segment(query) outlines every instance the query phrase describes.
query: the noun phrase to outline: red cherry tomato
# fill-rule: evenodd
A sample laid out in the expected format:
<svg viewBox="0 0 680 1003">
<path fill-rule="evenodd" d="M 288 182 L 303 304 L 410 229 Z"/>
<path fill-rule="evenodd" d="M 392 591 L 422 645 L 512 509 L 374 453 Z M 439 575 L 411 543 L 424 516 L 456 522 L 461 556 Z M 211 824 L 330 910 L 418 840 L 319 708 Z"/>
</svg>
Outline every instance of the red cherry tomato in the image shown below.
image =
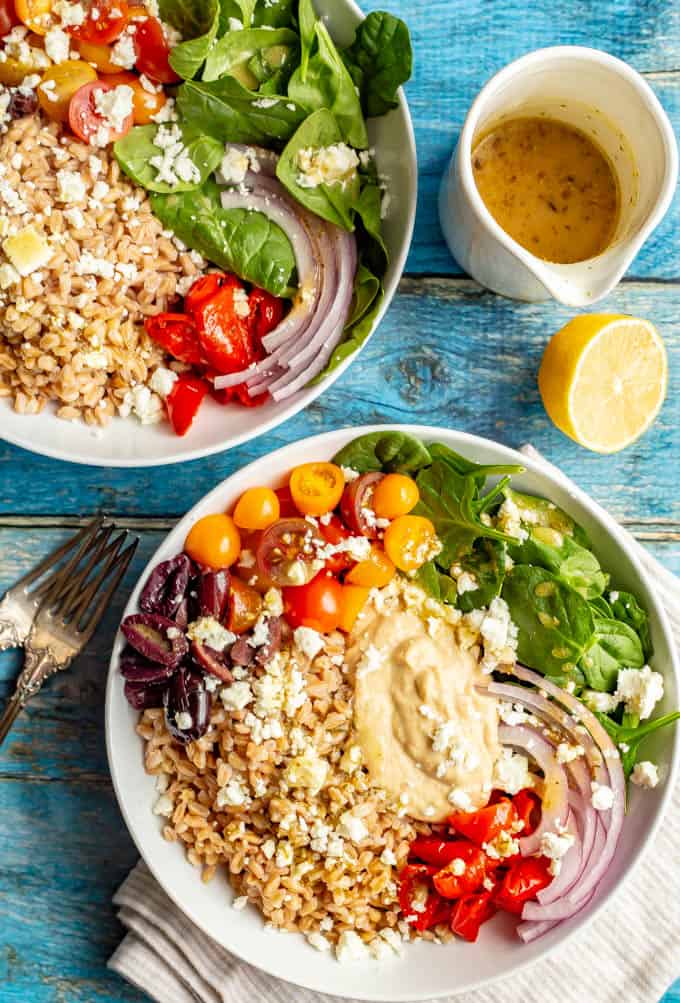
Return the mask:
<svg viewBox="0 0 680 1003">
<path fill-rule="evenodd" d="M 14 0 L 0 0 L 0 37 L 4 37 L 15 26 L 21 23 L 19 18 L 16 12 Z"/>
<path fill-rule="evenodd" d="M 495 915 L 496 909 L 492 900 L 493 893 L 488 891 L 479 894 L 464 896 L 454 905 L 451 917 L 451 930 L 458 936 L 469 942 L 476 942 L 481 926 Z"/>
<path fill-rule="evenodd" d="M 454 899 L 474 892 L 480 889 L 487 872 L 487 856 L 479 847 L 464 841 L 457 841 L 451 845 L 457 847 L 455 856 L 447 866 L 436 873 L 433 878 L 434 887 L 443 897 Z M 457 873 L 461 867 L 460 861 L 464 867 L 463 872 Z"/>
<path fill-rule="evenodd" d="M 515 859 L 504 876 L 499 889 L 495 892 L 494 901 L 497 907 L 514 914 L 521 914 L 524 904 L 529 901 L 535 899 L 538 892 L 549 885 L 553 881 L 553 876 L 549 870 L 549 861 L 543 857 L 527 857 Z"/>
<path fill-rule="evenodd" d="M 293 501 L 289 485 L 277 489 L 275 492 L 279 500 L 281 518 L 298 518 L 298 511 Z"/>
<path fill-rule="evenodd" d="M 112 128 L 110 122 L 96 111 L 95 96 L 98 92 L 114 90 L 114 86 L 103 81 L 95 81 L 86 84 L 78 89 L 70 100 L 68 112 L 69 124 L 73 132 L 82 140 L 88 144 L 97 135 L 98 131 L 103 128 L 108 132 L 107 143 L 113 143 L 127 134 L 132 127 L 134 119 L 133 111 L 126 117 L 119 131 Z"/>
<path fill-rule="evenodd" d="M 182 373 L 175 382 L 166 400 L 166 404 L 170 420 L 177 435 L 182 436 L 187 433 L 209 389 L 205 381 L 197 377 Z"/>
<path fill-rule="evenodd" d="M 286 620 L 294 628 L 302 626 L 312 628 L 324 634 L 337 629 L 341 615 L 342 601 L 342 587 L 337 580 L 325 572 L 321 572 L 306 585 L 283 588 L 283 597 Z"/>
<path fill-rule="evenodd" d="M 198 336 L 194 324 L 185 314 L 171 313 L 164 313 L 153 317 L 146 318 L 144 324 L 147 334 L 177 360 L 188 364 L 199 365 L 204 361 L 198 340 Z"/>
<path fill-rule="evenodd" d="M 324 539 L 328 544 L 337 545 L 343 541 L 353 536 L 345 527 L 340 519 L 334 514 L 328 524 L 319 523 L 319 530 Z M 326 559 L 325 568 L 330 572 L 334 574 L 338 574 L 347 569 L 356 563 L 346 552 L 341 552 Z"/>
<path fill-rule="evenodd" d="M 442 839 L 436 836 L 416 838 L 409 846 L 409 858 L 415 858 L 426 863 L 442 868 L 446 867 L 459 853 L 460 842 Z"/>
<path fill-rule="evenodd" d="M 453 829 L 458 833 L 480 846 L 484 843 L 492 841 L 503 831 L 512 831 L 511 827 L 518 821 L 518 815 L 512 802 L 506 798 L 473 812 L 459 812 L 450 816 L 448 820 Z"/>
<path fill-rule="evenodd" d="M 231 580 L 229 599 L 229 610 L 227 622 L 227 628 L 235 634 L 242 634 L 254 626 L 262 610 L 262 600 L 260 595 L 255 589 L 238 578 L 234 575 Z"/>
<path fill-rule="evenodd" d="M 514 796 L 512 800 L 519 821 L 524 823 L 522 830 L 520 832 L 521 836 L 531 835 L 535 830 L 539 823 L 541 815 L 541 801 L 537 794 L 532 791 L 527 789 L 523 789 Z"/>
<path fill-rule="evenodd" d="M 262 338 L 276 328 L 282 320 L 285 312 L 284 301 L 259 288 L 254 288 L 249 295 L 250 314 L 249 323 L 258 344 Z"/>
<path fill-rule="evenodd" d="M 378 537 L 378 530 L 375 524 L 375 520 L 367 518 L 366 513 L 372 511 L 370 501 L 376 485 L 385 475 L 378 472 L 370 472 L 363 475 L 346 485 L 340 504 L 340 511 L 344 522 L 353 532 L 374 539 Z"/>
<path fill-rule="evenodd" d="M 116 40 L 122 33 L 128 23 L 128 7 L 127 0 L 92 0 L 87 16 L 80 26 L 71 26 L 68 30 L 74 37 L 87 43 L 108 44 Z"/>
<path fill-rule="evenodd" d="M 180 78 L 169 64 L 170 49 L 161 24 L 157 18 L 151 16 L 136 23 L 134 38 L 136 57 L 136 67 L 140 73 L 157 82 L 167 84 L 178 82 Z"/>
<path fill-rule="evenodd" d="M 299 588 L 312 581 L 321 569 L 315 552 L 319 546 L 323 546 L 323 539 L 312 525 L 302 518 L 281 518 L 263 531 L 257 549 L 257 564 L 260 574 L 281 586 L 292 586 Z"/>
</svg>

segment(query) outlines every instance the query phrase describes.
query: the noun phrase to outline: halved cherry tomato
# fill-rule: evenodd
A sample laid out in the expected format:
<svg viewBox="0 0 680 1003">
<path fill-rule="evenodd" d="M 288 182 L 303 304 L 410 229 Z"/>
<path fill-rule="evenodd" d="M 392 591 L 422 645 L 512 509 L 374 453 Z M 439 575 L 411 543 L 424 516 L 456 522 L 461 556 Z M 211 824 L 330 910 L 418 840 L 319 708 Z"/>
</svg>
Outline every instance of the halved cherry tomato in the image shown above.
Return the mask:
<svg viewBox="0 0 680 1003">
<path fill-rule="evenodd" d="M 241 549 L 240 534 L 231 517 L 225 514 L 219 513 L 206 516 L 196 522 L 187 535 L 184 547 L 185 553 L 201 566 L 217 570 L 229 567 L 237 561 Z"/>
<path fill-rule="evenodd" d="M 246 490 L 240 497 L 234 510 L 233 517 L 236 524 L 239 528 L 252 531 L 265 529 L 280 517 L 280 510 L 279 499 L 272 489 L 264 487 L 255 487 Z"/>
<path fill-rule="evenodd" d="M 389 584 L 396 572 L 394 564 L 381 548 L 373 545 L 369 558 L 358 563 L 345 575 L 345 583 L 371 588 L 381 588 Z"/>
<path fill-rule="evenodd" d="M 0 0 L 0 37 L 4 37 L 16 25 L 21 23 L 16 11 L 14 0 Z"/>
<path fill-rule="evenodd" d="M 249 324 L 258 342 L 267 334 L 276 328 L 282 320 L 285 312 L 285 303 L 283 299 L 277 298 L 260 288 L 253 288 L 249 296 L 250 312 Z"/>
<path fill-rule="evenodd" d="M 433 556 L 434 546 L 437 538 L 435 528 L 431 520 L 421 516 L 405 515 L 392 521 L 385 531 L 384 540 L 385 551 L 396 566 L 403 571 L 415 571 Z"/>
<path fill-rule="evenodd" d="M 373 507 L 377 516 L 381 518 L 393 519 L 408 514 L 418 503 L 420 495 L 416 482 L 411 478 L 405 475 L 395 473 L 388 474 L 377 484 L 373 496 Z"/>
<path fill-rule="evenodd" d="M 522 836 L 531 835 L 535 830 L 540 822 L 541 812 L 541 801 L 536 793 L 528 789 L 523 789 L 516 794 L 512 799 L 513 804 L 519 820 L 524 823 L 521 833 Z"/>
<path fill-rule="evenodd" d="M 333 515 L 328 523 L 319 523 L 319 530 L 325 541 L 334 546 L 339 544 L 343 541 L 352 537 L 351 533 L 346 529 L 342 522 L 337 516 Z M 326 569 L 334 574 L 339 574 L 356 563 L 347 552 L 343 551 L 326 558 L 325 565 Z"/>
<path fill-rule="evenodd" d="M 129 4 L 128 9 L 128 19 L 130 22 L 135 21 L 144 20 L 151 16 L 148 9 L 144 6 L 140 4 Z"/>
<path fill-rule="evenodd" d="M 323 539 L 315 528 L 305 520 L 298 517 L 280 519 L 263 531 L 257 550 L 257 562 L 260 573 L 280 586 L 302 586 L 310 582 L 323 567 L 323 561 L 317 557 L 318 548 L 323 546 Z"/>
<path fill-rule="evenodd" d="M 479 890 L 486 876 L 488 863 L 486 855 L 480 848 L 471 843 L 463 841 L 455 841 L 452 845 L 456 846 L 456 853 L 447 866 L 437 872 L 433 878 L 434 887 L 443 897 L 455 899 Z"/>
<path fill-rule="evenodd" d="M 120 65 L 112 62 L 113 46 L 93 42 L 89 42 L 82 40 L 77 40 L 77 47 L 82 59 L 88 63 L 93 64 L 99 72 L 106 74 L 120 74 L 122 69 Z"/>
<path fill-rule="evenodd" d="M 195 322 L 202 351 L 210 366 L 222 374 L 237 372 L 247 368 L 254 359 L 253 343 L 246 321 L 237 313 L 235 305 L 235 290 L 241 288 L 239 284 L 225 284 L 214 295 L 206 297 L 192 307 L 190 313 Z M 193 286 L 189 295 L 195 291 Z"/>
<path fill-rule="evenodd" d="M 353 585 L 344 585 L 342 588 L 342 594 L 340 608 L 340 615 L 338 623 L 339 629 L 349 634 L 354 627 L 358 618 L 368 599 L 370 590 L 364 587 Z"/>
<path fill-rule="evenodd" d="M 33 73 L 38 73 L 43 71 L 37 69 L 29 62 L 24 63 L 8 55 L 5 60 L 0 62 L 0 83 L 10 87 L 15 87 L 21 85 L 24 79 Z"/>
<path fill-rule="evenodd" d="M 181 437 L 188 432 L 201 405 L 209 390 L 208 384 L 199 377 L 184 373 L 178 377 L 166 399 L 166 405 L 169 418 L 176 434 Z"/>
<path fill-rule="evenodd" d="M 233 575 L 230 582 L 229 611 L 226 625 L 229 630 L 236 634 L 241 634 L 251 629 L 255 624 L 262 610 L 262 599 L 259 593 L 252 587 Z"/>
<path fill-rule="evenodd" d="M 495 894 L 494 901 L 497 907 L 514 914 L 521 914 L 524 904 L 529 901 L 535 899 L 537 893 L 550 884 L 554 877 L 549 870 L 549 861 L 543 857 L 526 857 L 516 859 L 510 866 L 503 878 L 500 887 Z"/>
<path fill-rule="evenodd" d="M 136 26 L 134 39 L 137 57 L 136 66 L 140 73 L 146 75 L 149 79 L 166 84 L 178 82 L 180 78 L 169 64 L 170 49 L 159 19 L 149 15 L 146 19 L 135 22 Z"/>
<path fill-rule="evenodd" d="M 318 462 L 304 464 L 293 469 L 289 482 L 292 498 L 300 513 L 304 515 L 320 516 L 331 512 L 339 503 L 344 487 L 344 476 L 339 468 L 334 464 L 326 462 Z"/>
<path fill-rule="evenodd" d="M 346 525 L 355 533 L 374 539 L 378 537 L 378 530 L 375 524 L 375 517 L 372 507 L 372 502 L 374 491 L 384 475 L 378 472 L 371 472 L 362 475 L 346 485 L 340 504 L 340 513 Z"/>
<path fill-rule="evenodd" d="M 15 0 L 15 8 L 16 14 L 20 21 L 33 32 L 38 35 L 44 36 L 52 26 L 53 19 L 51 14 L 54 0 Z"/>
<path fill-rule="evenodd" d="M 118 130 L 111 127 L 111 123 L 96 110 L 95 97 L 98 92 L 114 90 L 113 85 L 100 80 L 85 85 L 79 88 L 71 98 L 68 118 L 70 127 L 77 136 L 86 143 L 90 143 L 93 138 L 98 137 L 99 130 L 105 130 L 107 135 L 107 142 L 112 143 L 123 137 L 132 128 L 134 117 L 132 112 L 126 117 Z"/>
<path fill-rule="evenodd" d="M 326 634 L 338 628 L 342 605 L 342 587 L 338 581 L 326 572 L 322 572 L 306 585 L 294 587 L 284 587 L 283 596 L 285 615 L 288 622 L 293 628 L 305 626 Z"/>
<path fill-rule="evenodd" d="M 282 519 L 298 517 L 298 511 L 293 501 L 289 485 L 276 489 L 275 493 L 279 501 L 280 509 L 280 516 Z"/>
<path fill-rule="evenodd" d="M 458 936 L 469 942 L 476 942 L 481 926 L 494 916 L 496 908 L 493 902 L 493 893 L 488 891 L 482 893 L 464 896 L 454 905 L 451 917 L 451 930 Z"/>
<path fill-rule="evenodd" d="M 484 843 L 492 841 L 503 831 L 512 831 L 511 827 L 518 821 L 518 815 L 512 802 L 506 797 L 492 804 L 473 812 L 457 812 L 450 816 L 448 821 L 455 831 L 480 846 Z"/>
<path fill-rule="evenodd" d="M 173 313 L 163 313 L 156 316 L 146 318 L 144 324 L 147 334 L 158 344 L 176 359 L 187 364 L 198 365 L 204 361 L 201 351 L 195 326 L 185 314 Z"/>
<path fill-rule="evenodd" d="M 166 96 L 160 87 L 151 92 L 144 87 L 139 77 L 132 72 L 116 70 L 112 71 L 101 68 L 103 72 L 108 73 L 107 81 L 117 86 L 123 84 L 131 87 L 133 91 L 133 106 L 134 124 L 139 125 L 151 124 L 153 118 L 165 104 L 167 100 Z"/>
<path fill-rule="evenodd" d="M 459 853 L 460 841 L 442 839 L 437 836 L 416 838 L 409 846 L 409 858 L 414 857 L 423 862 L 442 868 L 446 867 Z"/>
<path fill-rule="evenodd" d="M 76 38 L 83 41 L 99 44 L 107 44 L 113 42 L 122 34 L 128 23 L 128 7 L 127 0 L 91 0 L 88 13 L 82 24 L 69 27 L 69 32 Z"/>
<path fill-rule="evenodd" d="M 69 109 L 71 98 L 82 86 L 97 81 L 97 73 L 88 63 L 81 60 L 67 60 L 59 64 L 56 64 L 46 70 L 36 91 L 39 104 L 44 113 L 53 121 L 66 122 L 69 117 Z"/>
</svg>

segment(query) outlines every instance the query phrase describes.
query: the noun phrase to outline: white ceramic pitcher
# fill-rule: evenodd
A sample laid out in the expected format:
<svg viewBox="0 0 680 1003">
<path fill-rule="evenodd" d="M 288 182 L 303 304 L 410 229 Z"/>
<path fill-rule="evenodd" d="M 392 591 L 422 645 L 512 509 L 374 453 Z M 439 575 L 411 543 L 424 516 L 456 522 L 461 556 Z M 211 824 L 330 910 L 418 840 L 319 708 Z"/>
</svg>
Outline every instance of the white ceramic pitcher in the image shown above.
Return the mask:
<svg viewBox="0 0 680 1003">
<path fill-rule="evenodd" d="M 561 46 L 537 50 L 508 65 L 486 84 L 471 107 L 440 191 L 440 218 L 446 241 L 461 267 L 483 285 L 500 294 L 522 300 L 541 300 L 552 296 L 562 304 L 580 308 L 600 300 L 614 288 L 651 232 L 659 224 L 672 199 L 678 176 L 678 150 L 671 124 L 651 88 L 632 67 L 605 52 L 585 47 Z M 617 172 L 621 195 L 621 216 L 612 242 L 600 256 L 572 264 L 555 264 L 539 259 L 512 239 L 498 224 L 483 204 L 473 177 L 471 154 L 477 137 L 502 120 L 520 115 L 543 115 L 570 124 L 591 135 L 609 157 Z"/>
</svg>

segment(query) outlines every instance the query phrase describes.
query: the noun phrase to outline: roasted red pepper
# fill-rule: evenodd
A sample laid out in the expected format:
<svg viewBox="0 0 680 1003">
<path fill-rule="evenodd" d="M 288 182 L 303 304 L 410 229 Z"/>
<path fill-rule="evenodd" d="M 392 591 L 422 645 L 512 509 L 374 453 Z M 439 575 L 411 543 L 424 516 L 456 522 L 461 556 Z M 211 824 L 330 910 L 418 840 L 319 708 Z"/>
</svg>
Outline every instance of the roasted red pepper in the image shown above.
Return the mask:
<svg viewBox="0 0 680 1003">
<path fill-rule="evenodd" d="M 226 287 L 241 287 L 240 282 L 234 275 L 216 272 L 202 276 L 194 281 L 184 300 L 185 313 L 194 318 L 196 311 L 200 304 L 211 298 L 222 289 Z"/>
<path fill-rule="evenodd" d="M 299 518 L 299 512 L 293 501 L 289 485 L 283 487 L 276 489 L 275 493 L 279 501 L 280 509 L 280 518 Z"/>
<path fill-rule="evenodd" d="M 205 396 L 209 390 L 208 384 L 198 377 L 187 374 L 181 374 L 175 382 L 166 400 L 166 404 L 170 420 L 177 435 L 182 436 L 189 430 Z"/>
<path fill-rule="evenodd" d="M 178 313 L 163 313 L 156 316 L 146 318 L 144 324 L 147 334 L 168 353 L 178 360 L 187 364 L 199 365 L 204 361 L 195 326 L 191 320 L 186 314 Z"/>
<path fill-rule="evenodd" d="M 541 802 L 539 797 L 532 791 L 527 789 L 523 789 L 516 794 L 512 799 L 513 804 L 517 815 L 518 821 L 523 822 L 523 827 L 520 831 L 519 835 L 524 836 L 532 834 L 535 830 L 539 823 L 541 815 Z"/>
<path fill-rule="evenodd" d="M 444 901 L 440 895 L 432 889 L 431 878 L 437 868 L 424 864 L 409 864 L 400 871 L 399 900 L 401 910 L 407 922 L 420 932 L 449 920 L 451 909 L 450 903 Z"/>
<path fill-rule="evenodd" d="M 492 841 L 503 831 L 512 832 L 512 826 L 518 822 L 517 812 L 512 802 L 505 797 L 486 807 L 473 812 L 458 812 L 449 817 L 449 823 L 455 831 L 480 846 L 484 843 Z"/>
<path fill-rule="evenodd" d="M 228 374 L 246 369 L 256 358 L 251 334 L 246 319 L 237 312 L 235 297 L 236 287 L 227 284 L 213 295 L 205 298 L 196 305 L 191 314 L 195 322 L 202 351 L 209 365 L 221 373 Z"/>
<path fill-rule="evenodd" d="M 409 846 L 409 856 L 429 864 L 435 865 L 439 868 L 444 868 L 457 856 L 459 856 L 460 841 L 446 840 L 436 836 L 416 838 Z"/>
<path fill-rule="evenodd" d="M 328 524 L 319 524 L 319 530 L 327 544 L 336 545 L 353 536 L 337 516 L 333 515 Z M 338 574 L 352 566 L 356 562 L 345 552 L 340 552 L 326 559 L 325 566 L 326 570 L 334 574 Z"/>
<path fill-rule="evenodd" d="M 497 907 L 513 914 L 521 914 L 524 904 L 529 901 L 535 899 L 538 892 L 549 885 L 553 879 L 553 875 L 549 872 L 549 861 L 543 857 L 516 858 L 511 864 L 494 896 L 494 902 Z"/>
<path fill-rule="evenodd" d="M 282 320 L 285 312 L 284 301 L 259 288 L 254 288 L 249 295 L 250 314 L 249 323 L 257 344 L 261 343 L 262 338 L 276 328 Z"/>
<path fill-rule="evenodd" d="M 434 875 L 433 882 L 436 890 L 443 896 L 447 898 L 455 899 L 479 890 L 486 876 L 488 863 L 486 855 L 480 848 L 471 843 L 460 840 L 447 845 L 456 848 L 455 855 L 448 864 Z"/>
<path fill-rule="evenodd" d="M 495 914 L 496 908 L 493 902 L 493 893 L 489 891 L 463 897 L 453 907 L 450 926 L 452 931 L 458 936 L 470 942 L 476 942 L 481 926 Z"/>
</svg>

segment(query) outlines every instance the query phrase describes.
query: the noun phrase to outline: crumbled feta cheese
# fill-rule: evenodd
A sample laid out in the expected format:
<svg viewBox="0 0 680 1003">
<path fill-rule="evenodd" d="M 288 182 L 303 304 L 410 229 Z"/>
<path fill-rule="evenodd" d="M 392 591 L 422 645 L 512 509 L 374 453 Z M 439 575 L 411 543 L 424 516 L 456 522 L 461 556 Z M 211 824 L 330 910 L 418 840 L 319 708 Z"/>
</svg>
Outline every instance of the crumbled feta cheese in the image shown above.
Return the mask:
<svg viewBox="0 0 680 1003">
<path fill-rule="evenodd" d="M 558 763 L 563 764 L 571 762 L 584 755 L 584 748 L 580 745 L 571 745 L 565 742 L 562 742 L 557 745 L 556 756 Z"/>
<path fill-rule="evenodd" d="M 168 818 L 172 816 L 174 808 L 173 800 L 168 794 L 161 794 L 156 801 L 153 808 L 153 813 L 156 815 L 163 816 Z"/>
<path fill-rule="evenodd" d="M 119 406 L 119 413 L 123 418 L 134 414 L 143 425 L 153 424 L 162 420 L 164 414 L 163 401 L 146 386 L 139 384 L 126 391 L 122 402 Z"/>
<path fill-rule="evenodd" d="M 96 111 L 110 126 L 116 132 L 123 131 L 127 119 L 133 112 L 133 102 L 134 92 L 132 88 L 124 83 L 109 90 L 98 90 L 94 92 L 94 102 Z"/>
<path fill-rule="evenodd" d="M 636 785 L 645 788 L 655 788 L 658 784 L 660 779 L 657 765 L 650 761 L 643 761 L 636 764 L 631 774 L 631 782 Z"/>
<path fill-rule="evenodd" d="M 247 151 L 233 146 L 227 146 L 220 167 L 220 171 L 223 183 L 230 185 L 239 185 L 243 183 L 250 166 L 250 159 Z"/>
<path fill-rule="evenodd" d="M 58 196 L 60 200 L 67 203 L 84 201 L 86 192 L 86 186 L 84 180 L 77 172 L 61 169 L 56 174 Z"/>
<path fill-rule="evenodd" d="M 322 952 L 329 951 L 331 947 L 330 941 L 319 932 L 315 931 L 307 934 L 306 937 L 309 944 L 317 950 Z"/>
<path fill-rule="evenodd" d="M 363 654 L 356 671 L 356 678 L 360 679 L 369 674 L 380 669 L 385 660 L 385 654 L 381 651 L 371 642 Z"/>
<path fill-rule="evenodd" d="M 539 853 L 550 860 L 549 871 L 553 876 L 557 876 L 561 868 L 561 860 L 573 845 L 575 841 L 574 835 L 568 832 L 556 833 L 547 831 L 541 837 Z"/>
<path fill-rule="evenodd" d="M 302 148 L 298 151 L 296 160 L 299 171 L 296 181 L 299 186 L 305 188 L 313 188 L 323 185 L 330 185 L 339 184 L 343 187 L 356 176 L 356 170 L 359 164 L 359 159 L 355 151 L 344 143 L 338 143 L 327 147 L 317 148 Z"/>
<path fill-rule="evenodd" d="M 57 26 L 52 28 L 45 34 L 44 39 L 45 52 L 50 59 L 56 64 L 62 63 L 69 59 L 70 53 L 70 35 L 60 27 Z"/>
<path fill-rule="evenodd" d="M 249 682 L 244 681 L 237 681 L 226 687 L 221 690 L 220 697 L 223 704 L 226 709 L 234 711 L 238 711 L 242 710 L 252 702 L 254 698 Z"/>
<path fill-rule="evenodd" d="M 464 860 L 461 858 L 454 858 L 450 864 L 450 869 L 452 873 L 456 876 L 461 876 L 465 873 L 466 867 Z"/>
<path fill-rule="evenodd" d="M 319 632 L 311 628 L 302 626 L 295 629 L 293 636 L 295 645 L 303 654 L 312 661 L 324 647 L 324 638 Z"/>
<path fill-rule="evenodd" d="M 363 820 L 355 815 L 350 811 L 346 811 L 339 817 L 338 831 L 343 837 L 354 843 L 359 843 L 365 839 L 368 835 L 369 831 Z"/>
<path fill-rule="evenodd" d="M 619 697 L 615 694 L 590 690 L 585 690 L 582 695 L 582 699 L 590 709 L 602 713 L 608 713 L 616 709 L 621 701 Z"/>
<path fill-rule="evenodd" d="M 501 831 L 493 840 L 482 844 L 482 848 L 490 859 L 502 859 L 514 856 L 519 852 L 519 842 L 509 833 L 505 831 Z"/>
<path fill-rule="evenodd" d="M 478 581 L 475 575 L 464 571 L 457 577 L 456 586 L 458 595 L 462 595 L 468 592 L 474 591 L 478 589 L 479 585 Z"/>
<path fill-rule="evenodd" d="M 342 963 L 364 960 L 368 957 L 369 953 L 368 948 L 356 932 L 349 930 L 342 933 L 336 945 L 336 959 Z"/>
<path fill-rule="evenodd" d="M 612 808 L 614 801 L 614 792 L 609 786 L 600 784 L 594 781 L 591 784 L 592 796 L 591 801 L 594 808 L 599 811 L 605 811 Z"/>
<path fill-rule="evenodd" d="M 282 840 L 278 844 L 275 857 L 275 863 L 278 868 L 285 868 L 290 867 L 294 859 L 294 849 L 290 842 L 286 840 Z"/>
<path fill-rule="evenodd" d="M 246 806 L 250 801 L 247 789 L 242 781 L 237 778 L 232 778 L 224 787 L 219 789 L 217 793 L 216 804 L 218 809 L 226 807 L 239 807 Z"/>
<path fill-rule="evenodd" d="M 285 771 L 286 782 L 292 787 L 308 789 L 312 794 L 318 793 L 326 782 L 329 767 L 325 759 L 319 756 L 314 747 L 310 744 L 305 749 L 303 753 L 291 759 Z"/>
<path fill-rule="evenodd" d="M 245 319 L 250 316 L 250 304 L 248 295 L 244 289 L 240 288 L 233 289 L 233 300 L 235 313 L 240 317 Z"/>
<path fill-rule="evenodd" d="M 3 263 L 0 267 L 0 289 L 6 289 L 18 283 L 21 277 L 18 271 L 10 263 Z"/>
<path fill-rule="evenodd" d="M 82 229 L 85 225 L 85 218 L 81 209 L 77 207 L 70 207 L 72 208 L 65 209 L 63 215 L 69 224 L 76 229 Z"/>
<path fill-rule="evenodd" d="M 190 729 L 193 725 L 193 719 L 191 714 L 187 712 L 178 712 L 175 717 L 175 722 L 177 727 L 182 730 Z"/>
<path fill-rule="evenodd" d="M 236 635 L 226 629 L 213 617 L 203 617 L 189 624 L 187 635 L 189 639 L 206 645 L 215 651 L 222 652 L 229 645 L 235 643 Z"/>
<path fill-rule="evenodd" d="M 160 365 L 153 373 L 149 382 L 150 388 L 162 398 L 167 398 L 178 378 L 177 373 Z"/>
<path fill-rule="evenodd" d="M 397 862 L 397 859 L 392 849 L 386 847 L 382 852 L 380 856 L 380 860 L 384 865 L 389 866 L 396 866 Z"/>
<path fill-rule="evenodd" d="M 109 279 L 114 278 L 114 264 L 105 258 L 98 258 L 88 251 L 83 251 L 75 266 L 76 273 L 80 275 L 91 275 Z"/>
<path fill-rule="evenodd" d="M 654 671 L 647 665 L 640 669 L 620 669 L 618 676 L 616 696 L 619 700 L 625 701 L 626 712 L 636 715 L 642 720 L 649 718 L 653 712 L 656 705 L 664 696 L 664 680 L 661 674 Z"/>
<path fill-rule="evenodd" d="M 248 902 L 248 896 L 239 896 L 233 900 L 232 904 L 232 908 L 238 911 L 243 910 L 247 906 Z"/>
<path fill-rule="evenodd" d="M 511 795 L 516 795 L 520 790 L 535 785 L 533 776 L 529 771 L 529 758 L 513 751 L 507 747 L 501 750 L 501 755 L 494 765 L 493 786 Z"/>
<path fill-rule="evenodd" d="M 135 65 L 137 57 L 135 45 L 135 30 L 127 28 L 119 37 L 113 46 L 110 55 L 110 62 L 125 69 L 132 69 Z"/>
<path fill-rule="evenodd" d="M 83 24 L 86 17 L 86 12 L 82 3 L 71 0 L 57 0 L 51 12 L 60 20 L 62 27 L 77 27 Z"/>
<path fill-rule="evenodd" d="M 468 793 L 464 790 L 460 788 L 454 788 L 449 793 L 447 799 L 455 808 L 461 811 L 469 811 L 472 807 L 472 801 Z"/>
</svg>

